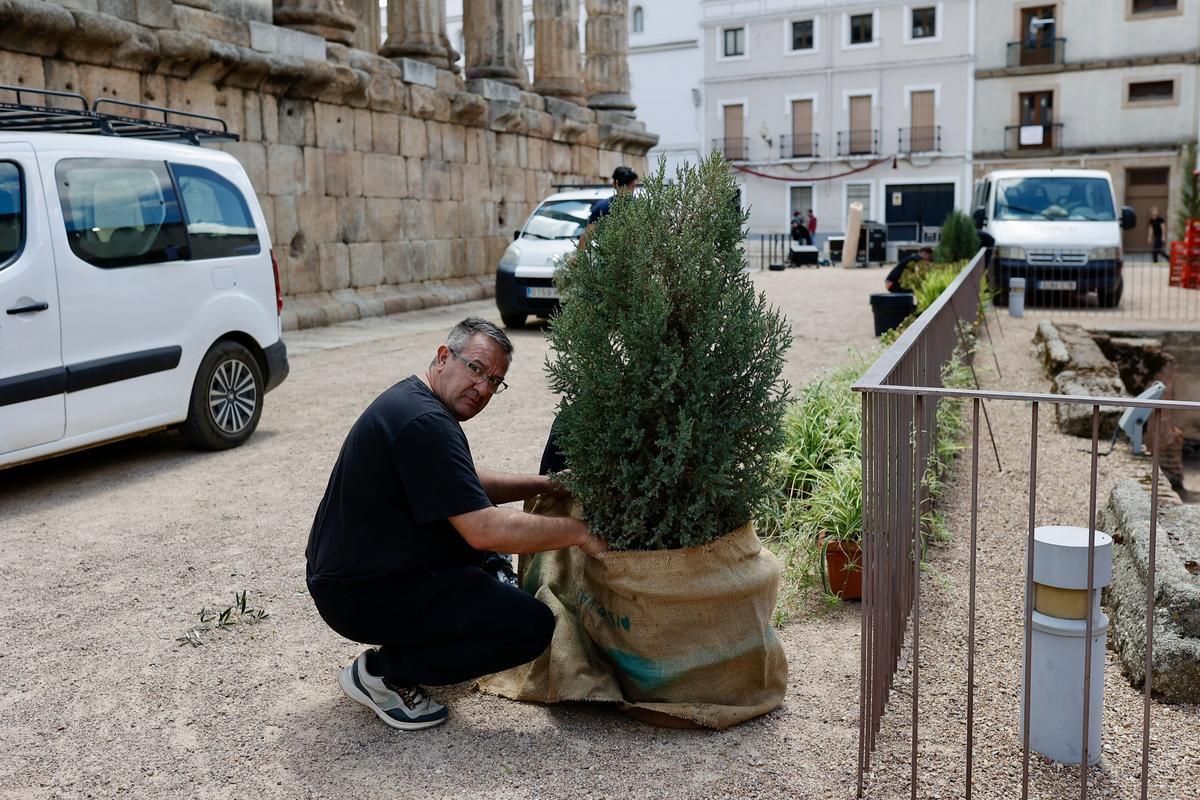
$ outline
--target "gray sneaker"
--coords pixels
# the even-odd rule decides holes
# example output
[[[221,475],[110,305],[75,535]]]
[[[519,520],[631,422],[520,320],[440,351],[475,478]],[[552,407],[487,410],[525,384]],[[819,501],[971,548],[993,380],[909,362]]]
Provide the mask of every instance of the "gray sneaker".
[[[347,696],[371,710],[390,727],[405,730],[412,730],[433,727],[445,721],[448,715],[447,709],[427,695],[422,687],[397,688],[389,686],[382,678],[370,674],[366,668],[367,651],[360,655],[339,673],[339,684]]]

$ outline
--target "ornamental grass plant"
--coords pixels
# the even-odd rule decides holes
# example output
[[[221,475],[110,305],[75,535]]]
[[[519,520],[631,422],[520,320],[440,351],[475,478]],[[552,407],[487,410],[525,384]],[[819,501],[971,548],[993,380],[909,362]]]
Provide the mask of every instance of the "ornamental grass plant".
[[[789,403],[789,388],[781,378],[791,327],[755,288],[746,270],[742,245],[746,220],[728,163],[715,153],[696,165],[682,165],[668,181],[664,159],[638,192],[615,196],[611,214],[597,223],[585,246],[560,270],[565,302],[548,327],[552,352],[546,367],[552,389],[559,395],[559,444],[570,470],[557,476],[579,501],[587,524],[616,550],[662,550],[706,544],[746,524],[771,487],[766,478],[771,458],[784,443],[781,421]]]

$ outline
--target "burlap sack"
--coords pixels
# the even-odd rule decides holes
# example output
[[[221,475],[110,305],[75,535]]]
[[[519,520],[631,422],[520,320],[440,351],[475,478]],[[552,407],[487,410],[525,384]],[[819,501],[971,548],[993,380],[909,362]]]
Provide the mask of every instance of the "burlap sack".
[[[772,554],[763,547],[749,524],[705,546],[665,551],[613,552],[590,558],[576,547],[521,559],[521,587],[551,607],[557,622],[550,647],[535,661],[480,680],[481,690],[515,700],[548,702],[591,700],[616,702],[633,716],[658,724],[724,729],[766,713],[779,705],[786,691],[787,665],[783,649],[771,626],[781,568]],[[562,513],[562,507],[548,508],[544,500],[535,513]]]

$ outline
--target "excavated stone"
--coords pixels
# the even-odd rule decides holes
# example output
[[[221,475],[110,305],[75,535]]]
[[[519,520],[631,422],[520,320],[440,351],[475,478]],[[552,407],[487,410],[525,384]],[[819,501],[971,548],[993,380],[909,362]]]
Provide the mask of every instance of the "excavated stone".
[[[1067,369],[1054,376],[1051,391],[1056,394],[1080,396],[1112,396],[1117,397],[1125,395],[1124,387],[1117,375]],[[1056,411],[1059,430],[1066,434],[1088,438],[1092,437],[1092,406],[1080,404],[1056,404]],[[1100,438],[1111,437],[1123,410],[1119,407],[1100,406]]]
[[[1153,664],[1153,696],[1171,703],[1200,703],[1200,506],[1161,504],[1155,544]],[[1098,526],[1114,535],[1114,567],[1112,584],[1104,591],[1112,619],[1112,642],[1126,676],[1140,689],[1145,676],[1146,630],[1146,598],[1150,575],[1150,495],[1137,481],[1125,480],[1116,486],[1098,517]]]

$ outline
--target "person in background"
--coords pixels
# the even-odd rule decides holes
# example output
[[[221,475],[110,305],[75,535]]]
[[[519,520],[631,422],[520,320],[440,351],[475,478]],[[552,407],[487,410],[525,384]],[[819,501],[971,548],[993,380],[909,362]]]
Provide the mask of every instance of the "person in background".
[[[1147,242],[1152,248],[1152,262],[1156,264],[1160,255],[1167,259],[1164,248],[1166,233],[1166,221],[1160,214],[1158,206],[1151,206],[1147,231]]]
[[[906,270],[911,266],[918,263],[932,261],[933,251],[931,247],[925,246],[920,249],[917,254],[912,254],[901,260],[887,275],[885,279],[886,288],[890,292],[904,292],[909,290],[902,287],[901,280]]]
[[[815,236],[817,229],[817,219],[813,212],[813,209],[809,208],[806,212],[806,224],[810,239],[810,243],[815,242]]]
[[[808,229],[806,221],[800,211],[795,211],[793,214],[790,227],[790,235],[792,240],[802,245],[812,245],[811,235]]]
[[[584,247],[591,235],[597,222],[611,213],[611,200],[618,195],[634,191],[636,189],[639,177],[635,171],[629,167],[623,165],[616,168],[612,175],[612,182],[617,194],[599,201],[592,209],[585,227],[578,241],[578,248]]]

